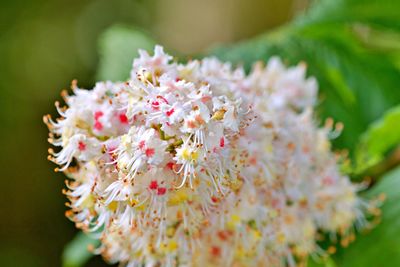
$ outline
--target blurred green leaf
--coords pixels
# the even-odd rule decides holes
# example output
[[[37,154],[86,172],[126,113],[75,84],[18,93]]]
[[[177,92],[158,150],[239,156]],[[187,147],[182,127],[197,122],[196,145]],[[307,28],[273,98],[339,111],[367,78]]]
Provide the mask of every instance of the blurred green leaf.
[[[86,234],[82,232],[79,232],[70,243],[67,244],[64,250],[62,257],[62,267],[82,267],[90,258],[94,256],[89,250],[89,246],[95,248],[99,246],[100,242],[98,239],[95,239]]]
[[[362,135],[361,140],[356,149],[356,173],[360,173],[380,162],[385,158],[385,154],[392,148],[400,144],[400,105],[399,105],[387,111],[383,117],[377,121],[371,124],[367,131]]]
[[[244,65],[248,71],[252,63],[258,60],[267,61],[272,55],[278,55],[291,64],[296,64],[301,61],[305,61],[308,66],[308,72],[317,78],[320,85],[320,99],[323,104],[319,106],[320,117],[324,118],[331,117],[344,123],[345,129],[342,135],[335,143],[336,147],[348,148],[352,152],[360,136],[367,128],[370,123],[381,117],[386,110],[400,103],[400,78],[399,59],[392,57],[394,50],[398,52],[397,46],[390,42],[386,47],[381,44],[379,50],[365,45],[365,39],[360,32],[360,28],[369,30],[384,29],[391,32],[391,38],[395,38],[400,31],[400,1],[386,0],[322,0],[314,3],[308,12],[291,23],[248,41],[226,47],[219,47],[211,52],[219,58]],[[375,33],[370,38],[382,36]]]
[[[400,205],[400,168],[397,168],[381,179],[376,186],[366,193],[366,197],[371,198],[376,197],[383,193],[387,197],[381,209],[382,211],[382,222],[373,229],[370,233],[358,235],[357,239],[348,247],[344,249],[340,249],[334,257],[337,266],[344,267],[361,267],[400,266]]]
[[[315,259],[315,261],[311,258],[309,259],[307,267],[337,267],[336,263],[334,261],[331,257],[326,257],[328,258],[318,260],[317,262]]]
[[[155,43],[148,35],[136,28],[118,25],[115,25],[106,30],[101,36],[99,40],[99,47],[100,59],[97,77],[100,80],[123,81],[129,77],[129,72],[132,66],[133,59],[138,56],[138,49],[153,50]]]
[[[315,1],[316,5],[304,16],[296,22],[301,25],[307,24],[338,23],[354,22],[355,21],[372,25],[388,27],[400,30],[399,8],[400,4],[398,0],[324,0],[320,1]]]

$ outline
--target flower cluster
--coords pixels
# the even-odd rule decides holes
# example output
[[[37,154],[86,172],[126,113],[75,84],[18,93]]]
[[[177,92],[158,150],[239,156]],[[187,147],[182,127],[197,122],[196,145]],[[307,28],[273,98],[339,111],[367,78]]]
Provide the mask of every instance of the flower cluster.
[[[67,215],[81,230],[98,234],[103,244],[95,250],[111,263],[119,262],[129,266],[297,266],[306,261],[309,254],[322,254],[315,241],[321,231],[334,236],[338,234],[345,240],[351,239],[354,221],[363,222],[362,210],[369,205],[357,197],[358,186],[351,184],[347,176],[342,175],[337,166],[338,156],[330,151],[330,139],[338,135],[342,127],[329,121],[320,129],[314,120],[312,111],[316,101],[317,84],[314,78],[305,79],[305,65],[287,69],[278,58],[272,58],[265,67],[257,64],[248,76],[241,68],[234,69],[228,64],[211,57],[183,64],[176,63],[157,45],[153,57],[141,50],[140,57],[134,60],[130,79],[124,83],[100,82],[91,90],[80,89],[73,83],[74,95],[63,94],[67,107],[56,105],[61,117],[54,122],[48,115],[44,118],[50,130],[49,142],[62,148],[57,152],[50,148],[50,159],[60,166],[57,170],[63,171],[70,177],[65,192],[70,201]]]

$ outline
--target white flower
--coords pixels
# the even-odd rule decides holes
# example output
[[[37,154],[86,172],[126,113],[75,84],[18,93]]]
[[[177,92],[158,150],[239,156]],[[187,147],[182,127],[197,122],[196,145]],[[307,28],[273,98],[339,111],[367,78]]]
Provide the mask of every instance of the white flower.
[[[316,243],[318,232],[343,235],[343,240],[350,240],[354,223],[366,224],[363,211],[374,206],[356,197],[361,187],[351,183],[348,177],[340,173],[336,156],[331,150],[330,139],[337,137],[343,127],[328,120],[324,128],[319,128],[313,117],[313,107],[316,102],[317,84],[314,78],[305,78],[305,63],[287,69],[278,57],[271,58],[266,67],[258,63],[247,77],[242,68],[232,69],[231,63],[224,63],[213,57],[182,64],[172,63],[172,57],[164,53],[162,46],[156,46],[154,56],[142,51],[134,61],[130,79],[125,83],[100,82],[91,90],[80,89],[73,83],[74,95],[63,95],[67,107],[56,106],[61,118],[54,121],[47,115],[44,119],[50,130],[49,142],[62,148],[57,152],[50,149],[50,158],[70,177],[65,192],[70,202],[67,215],[81,230],[97,232],[103,244],[95,250],[108,261],[126,266],[291,266],[302,266],[310,255],[320,254],[322,250]]]
[[[101,155],[100,151],[101,147],[100,146],[100,142],[95,138],[91,138],[86,136],[82,134],[76,134],[69,138],[61,151],[57,153],[52,153],[55,157],[54,161],[58,164],[63,166],[61,171],[65,170],[71,163],[74,158],[81,161],[89,161]]]
[[[167,142],[159,139],[154,129],[153,128],[147,129],[143,127],[132,127],[129,131],[129,133],[121,137],[121,141],[118,149],[118,155],[117,162],[120,169],[127,170],[127,177],[134,177],[138,171],[142,170],[148,165],[157,165],[163,162],[166,152]]]
[[[217,98],[215,97],[211,100],[213,100],[213,111],[218,112],[222,112],[223,116],[222,121],[225,127],[230,129],[233,131],[237,132],[239,128],[238,120],[237,115],[241,113],[240,108],[241,100],[232,101],[228,99],[228,98],[224,96],[221,96]]]
[[[202,150],[194,144],[189,144],[189,139],[184,141],[182,146],[176,149],[176,155],[174,159],[176,163],[181,165],[180,170],[179,168],[178,173],[183,173],[182,183],[177,187],[180,188],[185,184],[188,177],[189,177],[190,188],[193,188],[192,178],[196,175],[195,168],[198,166],[199,160],[202,160]]]

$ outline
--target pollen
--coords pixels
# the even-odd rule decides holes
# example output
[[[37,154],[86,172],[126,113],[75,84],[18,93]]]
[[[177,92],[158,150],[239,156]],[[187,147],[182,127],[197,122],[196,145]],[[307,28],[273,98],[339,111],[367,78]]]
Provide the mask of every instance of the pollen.
[[[118,202],[114,201],[112,202],[108,205],[108,209],[114,212],[115,212],[118,206]]]
[[[226,112],[226,111],[222,109],[223,110],[219,110],[214,113],[212,117],[213,120],[221,120],[223,119]]]

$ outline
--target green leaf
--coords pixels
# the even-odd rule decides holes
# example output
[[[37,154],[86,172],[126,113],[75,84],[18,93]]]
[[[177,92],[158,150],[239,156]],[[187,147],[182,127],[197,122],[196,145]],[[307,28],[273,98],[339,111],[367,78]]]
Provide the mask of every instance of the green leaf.
[[[84,233],[80,231],[74,238],[71,242],[67,244],[64,250],[62,257],[62,267],[82,267],[90,258],[94,256],[88,249],[91,246],[95,248],[99,246],[100,242],[98,239],[95,239]]]
[[[383,193],[387,197],[381,209],[382,211],[382,222],[368,233],[358,235],[357,239],[345,249],[339,249],[338,253],[333,257],[338,266],[343,267],[361,267],[400,266],[400,205],[400,168],[397,168],[382,178],[371,190],[367,192],[366,197],[370,198],[378,196]]]
[[[398,0],[323,0],[318,2],[307,14],[297,21],[298,24],[335,23],[357,22],[394,28],[400,31],[400,19],[399,12],[400,4]]]
[[[319,261],[315,260],[314,261],[311,257],[308,262],[307,267],[337,267],[337,266],[335,262],[331,257],[326,257],[328,258],[317,260]]]
[[[101,36],[99,40],[99,47],[100,59],[97,77],[100,80],[123,81],[129,77],[129,72],[132,66],[133,59],[138,56],[138,49],[153,50],[155,43],[148,35],[136,28],[118,25],[115,25],[106,30]]]
[[[388,110],[382,118],[370,125],[367,131],[363,135],[356,151],[356,173],[360,173],[380,162],[385,158],[385,154],[393,147],[400,145],[400,104],[392,109]]]

